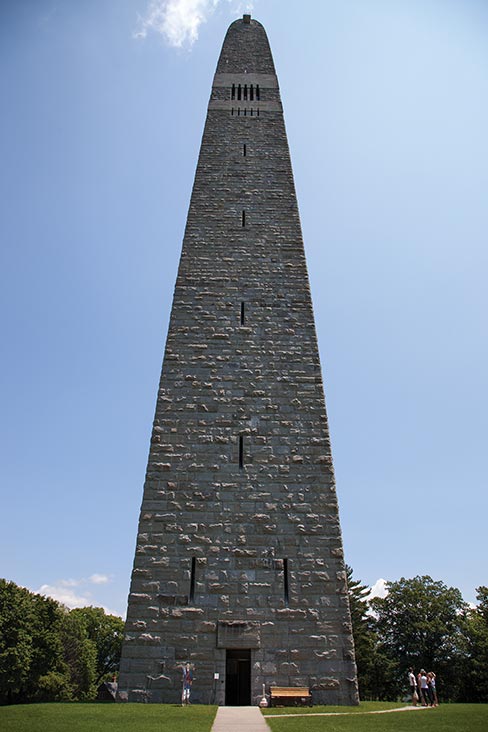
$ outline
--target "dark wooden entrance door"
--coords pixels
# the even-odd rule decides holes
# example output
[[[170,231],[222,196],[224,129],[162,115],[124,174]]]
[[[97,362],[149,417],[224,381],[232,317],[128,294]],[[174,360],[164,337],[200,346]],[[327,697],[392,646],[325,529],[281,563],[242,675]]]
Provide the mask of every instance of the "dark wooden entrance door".
[[[228,706],[245,706],[251,704],[251,651],[247,649],[227,649],[226,654],[226,671],[225,704]]]

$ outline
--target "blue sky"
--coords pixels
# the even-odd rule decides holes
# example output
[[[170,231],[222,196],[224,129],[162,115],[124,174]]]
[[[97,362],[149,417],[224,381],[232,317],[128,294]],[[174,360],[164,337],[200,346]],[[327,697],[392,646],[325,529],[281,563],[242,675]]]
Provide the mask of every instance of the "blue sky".
[[[0,429],[1,459],[0,575],[72,605],[97,604],[124,615],[158,381],[182,238],[213,74],[227,25],[249,7],[249,3],[203,0],[4,0],[0,5],[1,179],[0,195],[2,351]],[[365,584],[425,574],[459,588],[467,601],[475,601],[475,587],[487,583],[487,348],[488,6],[480,0],[306,0],[254,0],[252,13],[267,29],[279,77],[301,215],[324,377],[347,563]]]

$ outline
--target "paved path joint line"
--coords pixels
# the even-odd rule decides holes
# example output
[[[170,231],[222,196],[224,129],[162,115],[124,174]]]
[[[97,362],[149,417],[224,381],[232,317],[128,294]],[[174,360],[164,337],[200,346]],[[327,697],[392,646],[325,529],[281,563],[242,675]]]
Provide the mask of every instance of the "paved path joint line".
[[[419,711],[428,709],[432,709],[432,707],[415,706],[406,706],[391,709],[354,712],[327,712],[305,713],[281,714],[272,714],[266,715],[266,718],[271,717],[271,718],[286,717],[290,716],[295,717],[324,716],[359,716],[364,715],[394,713],[398,712]]]
[[[269,717],[274,718],[324,716],[353,716],[369,714],[380,714],[411,711],[419,711],[428,708],[420,706],[416,707],[408,706],[391,709],[381,710],[374,710],[366,712],[338,712],[294,713],[289,715],[279,714],[271,714],[264,717],[258,707],[244,706],[240,707],[219,707],[217,714],[210,732],[269,732],[270,729],[265,719]]]

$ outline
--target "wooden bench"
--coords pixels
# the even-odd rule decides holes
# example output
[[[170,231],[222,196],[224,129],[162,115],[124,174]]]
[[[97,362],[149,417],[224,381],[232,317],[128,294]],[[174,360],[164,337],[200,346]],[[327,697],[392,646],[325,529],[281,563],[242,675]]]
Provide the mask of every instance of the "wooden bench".
[[[312,697],[310,691],[307,687],[285,687],[271,686],[270,688],[271,706],[289,706],[312,705]]]

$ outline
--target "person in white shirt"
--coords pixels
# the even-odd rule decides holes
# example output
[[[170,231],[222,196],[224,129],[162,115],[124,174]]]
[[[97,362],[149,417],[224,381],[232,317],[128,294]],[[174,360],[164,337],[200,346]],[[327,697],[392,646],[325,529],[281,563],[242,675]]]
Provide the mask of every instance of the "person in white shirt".
[[[418,700],[417,686],[417,682],[412,666],[409,669],[408,675],[410,690],[412,697],[412,705],[416,707]]]
[[[420,694],[423,707],[424,706],[429,706],[429,693],[427,676],[425,670],[421,668],[420,675]]]

